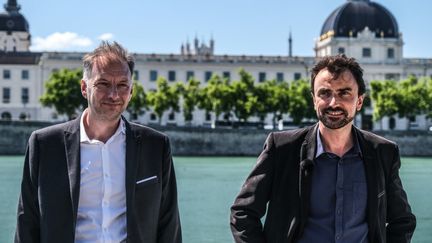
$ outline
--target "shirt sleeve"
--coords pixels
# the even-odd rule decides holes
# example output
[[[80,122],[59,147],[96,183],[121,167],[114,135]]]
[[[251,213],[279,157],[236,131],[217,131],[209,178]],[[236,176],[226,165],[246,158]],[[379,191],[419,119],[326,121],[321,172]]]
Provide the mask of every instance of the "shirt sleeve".
[[[19,243],[23,242],[27,243],[40,242],[40,227],[39,222],[40,216],[39,212],[37,188],[38,188],[37,182],[38,166],[38,147],[36,134],[34,132],[30,137],[27,147],[25,157],[21,187],[21,191],[18,204],[17,217],[17,223],[15,237],[15,243]]]
[[[387,201],[387,217],[386,236],[387,242],[392,242],[399,243],[410,242],[416,225],[416,217],[411,213],[411,208],[408,202],[407,195],[403,188],[399,174],[399,169],[401,164],[398,146],[395,145],[394,150],[394,155],[388,176],[386,185]]]
[[[250,242],[265,243],[265,237],[262,224],[260,219],[266,214],[266,206],[271,194],[274,169],[274,136],[272,132],[268,137],[264,145],[264,149],[260,155],[254,168],[246,180],[241,189],[231,208],[230,226],[235,242],[240,243]]]

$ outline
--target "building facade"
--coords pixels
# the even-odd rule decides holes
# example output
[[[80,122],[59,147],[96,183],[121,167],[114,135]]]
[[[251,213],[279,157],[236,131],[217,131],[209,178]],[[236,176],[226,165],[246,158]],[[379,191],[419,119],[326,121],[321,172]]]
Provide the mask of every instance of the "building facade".
[[[237,81],[239,68],[243,68],[253,76],[257,82],[274,79],[283,82],[309,77],[309,70],[320,57],[342,53],[356,58],[364,68],[366,83],[375,80],[400,80],[412,75],[420,77],[432,77],[432,59],[403,58],[403,47],[404,43],[395,18],[386,8],[375,2],[367,0],[348,0],[331,13],[323,25],[320,34],[315,43],[315,56],[292,56],[291,35],[290,40],[289,55],[273,56],[229,55],[218,55],[214,53],[215,42],[213,38],[207,43],[200,42],[195,38],[192,44],[188,42],[181,45],[179,54],[135,54],[136,62],[134,77],[142,83],[146,90],[156,89],[156,81],[159,76],[165,77],[169,82],[186,81],[191,77],[198,79],[204,86],[213,74]],[[8,0],[5,6],[5,12],[0,14],[0,111],[1,119],[27,119],[45,121],[60,121],[66,118],[57,115],[53,109],[42,107],[39,102],[39,98],[44,92],[44,85],[52,72],[64,68],[74,69],[81,68],[81,59],[85,53],[73,52],[30,52],[31,35],[27,21],[19,12],[20,8],[16,1]],[[428,129],[432,123],[423,116],[409,118],[388,117],[376,122],[372,122],[372,107],[366,107],[365,112],[356,118],[356,125],[369,129],[384,130]],[[198,109],[193,115],[192,126],[208,126],[215,118]],[[167,111],[162,120],[162,124],[183,126],[185,122],[181,112],[176,113]],[[157,123],[156,114],[148,111],[137,119],[143,123]],[[283,120],[291,120],[287,114]],[[272,123],[269,115],[267,122]]]

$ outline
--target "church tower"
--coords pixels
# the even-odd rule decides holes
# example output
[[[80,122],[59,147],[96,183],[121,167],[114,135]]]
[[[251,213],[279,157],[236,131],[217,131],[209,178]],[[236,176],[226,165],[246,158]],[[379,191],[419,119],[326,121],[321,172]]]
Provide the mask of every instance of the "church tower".
[[[7,12],[0,13],[0,52],[28,52],[30,46],[31,36],[29,32],[29,25],[27,21],[22,14],[19,13],[20,7],[16,0],[8,0],[4,7]]]

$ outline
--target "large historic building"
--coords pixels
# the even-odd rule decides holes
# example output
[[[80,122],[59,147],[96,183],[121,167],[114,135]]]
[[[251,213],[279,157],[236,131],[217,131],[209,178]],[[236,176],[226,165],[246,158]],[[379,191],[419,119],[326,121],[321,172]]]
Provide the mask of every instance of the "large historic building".
[[[136,64],[135,78],[143,84],[146,90],[155,89],[157,76],[165,76],[169,82],[188,80],[192,75],[204,84],[214,74],[233,80],[238,79],[238,69],[243,68],[254,76],[256,82],[272,79],[285,82],[302,78],[308,78],[310,69],[319,57],[341,53],[354,57],[361,63],[365,70],[365,81],[391,79],[396,81],[405,78],[409,75],[424,76],[432,76],[432,59],[403,58],[403,40],[396,19],[386,8],[375,2],[367,0],[348,0],[332,12],[323,24],[320,35],[315,44],[315,56],[292,57],[291,52],[291,37],[289,54],[280,56],[218,55],[214,53],[215,42],[212,38],[209,43],[201,43],[195,38],[192,44],[188,42],[181,45],[179,54],[135,54]],[[0,114],[2,119],[25,119],[49,121],[66,119],[57,115],[53,109],[45,108],[40,105],[39,98],[44,93],[44,84],[52,72],[64,68],[80,68],[83,53],[73,52],[29,52],[31,38],[28,21],[19,13],[20,7],[16,1],[8,0],[4,6],[5,10],[0,16]],[[396,116],[382,119],[378,122],[372,123],[372,111],[369,106],[364,113],[356,118],[356,124],[365,128],[402,130],[409,129],[426,129],[432,125],[423,115],[407,119],[401,119]],[[184,119],[181,113],[166,112],[161,124],[184,125]],[[197,109],[194,113],[192,125],[207,126],[214,118]],[[146,123],[156,122],[156,115],[149,111],[137,119],[141,122]],[[289,122],[288,115],[283,118]],[[267,120],[270,124],[270,115]]]

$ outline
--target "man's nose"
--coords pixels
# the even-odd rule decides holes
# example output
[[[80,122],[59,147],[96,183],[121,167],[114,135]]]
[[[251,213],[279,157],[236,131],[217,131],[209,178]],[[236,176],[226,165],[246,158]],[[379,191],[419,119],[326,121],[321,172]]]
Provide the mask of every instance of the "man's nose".
[[[109,90],[109,96],[112,97],[118,97],[119,95],[118,89],[116,85],[112,85],[110,89]]]
[[[330,106],[334,106],[339,103],[339,100],[337,96],[335,95],[331,95],[329,98],[329,104]]]

